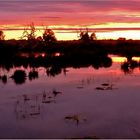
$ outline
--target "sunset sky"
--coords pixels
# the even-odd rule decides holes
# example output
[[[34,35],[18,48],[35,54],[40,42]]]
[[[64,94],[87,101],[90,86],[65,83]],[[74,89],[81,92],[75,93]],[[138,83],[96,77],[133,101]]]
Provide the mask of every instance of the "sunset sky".
[[[131,38],[131,35],[135,39],[140,38],[140,0],[97,0],[85,1],[87,0],[69,1],[63,0],[59,1],[57,0],[45,1],[33,0],[35,1],[27,0],[22,1],[16,0],[6,0],[4,1],[0,1],[0,29],[14,29],[16,32],[15,36],[21,34],[21,30],[17,32],[17,29],[22,28],[27,25],[29,25],[32,21],[38,28],[41,26],[48,26],[54,28],[64,28],[68,29],[72,28],[76,29],[77,28],[85,28],[87,27],[96,31],[99,38],[107,38],[123,36],[127,38]],[[13,32],[7,30],[6,33],[9,38]],[[61,32],[55,32],[58,34]]]

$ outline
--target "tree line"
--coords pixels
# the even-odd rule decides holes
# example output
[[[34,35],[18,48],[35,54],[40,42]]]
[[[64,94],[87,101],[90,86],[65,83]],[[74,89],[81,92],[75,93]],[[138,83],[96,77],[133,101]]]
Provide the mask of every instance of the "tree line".
[[[34,23],[31,23],[29,26],[29,28],[25,28],[23,32],[21,37],[19,38],[22,40],[26,39],[27,40],[31,41],[32,40],[36,40],[43,41],[48,43],[52,42],[56,42],[57,40],[57,39],[53,30],[46,27],[43,32],[42,36],[36,36],[36,32],[37,30],[34,25]],[[85,31],[81,31],[81,29],[78,37],[80,38],[78,39],[84,41],[97,40],[97,38],[95,32],[93,32],[90,36],[88,30],[87,28]],[[5,35],[3,31],[1,29],[0,31],[0,40],[5,40]]]

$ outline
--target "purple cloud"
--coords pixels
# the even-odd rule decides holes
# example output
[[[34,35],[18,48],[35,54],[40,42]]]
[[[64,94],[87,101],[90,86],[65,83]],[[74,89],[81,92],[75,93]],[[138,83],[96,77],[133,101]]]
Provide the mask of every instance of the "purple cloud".
[[[56,1],[32,1],[28,0],[30,1],[23,0],[25,1],[18,1],[12,0],[10,1],[0,1],[0,24],[25,24],[31,22],[33,22],[39,24],[46,23],[52,25],[52,24],[56,24],[79,25],[98,24],[110,22],[126,22],[133,23],[140,22],[140,17],[139,19],[140,11],[140,1],[138,0],[128,0],[130,1],[122,0],[106,0],[82,1],[84,0],[78,1],[68,1],[64,0],[60,1],[54,0]]]

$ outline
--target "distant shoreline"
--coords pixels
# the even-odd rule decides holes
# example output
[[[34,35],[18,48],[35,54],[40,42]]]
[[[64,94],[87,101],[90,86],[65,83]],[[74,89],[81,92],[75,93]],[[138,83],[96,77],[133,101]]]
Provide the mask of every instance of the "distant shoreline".
[[[125,40],[122,38],[119,40],[102,40],[84,41],[80,40],[64,41],[58,41],[50,43],[45,43],[44,41],[34,40],[6,40],[0,41],[0,55],[4,57],[8,55],[9,56],[14,56],[18,54],[19,53],[25,53],[42,52],[50,54],[53,53],[62,53],[66,55],[69,54],[73,55],[74,54],[85,54],[89,55],[89,54],[93,55],[97,55],[106,54],[106,55],[111,54],[125,56],[140,56],[140,40]]]

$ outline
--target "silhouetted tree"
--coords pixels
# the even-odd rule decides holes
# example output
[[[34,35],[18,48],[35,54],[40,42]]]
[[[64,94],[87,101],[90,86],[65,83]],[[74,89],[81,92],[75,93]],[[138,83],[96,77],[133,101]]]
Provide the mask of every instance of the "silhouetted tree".
[[[56,38],[54,32],[50,29],[46,28],[44,31],[43,36],[43,40],[47,43],[55,42],[56,40]]]
[[[89,41],[90,39],[88,32],[88,30],[86,31],[81,31],[80,34],[80,40],[85,41]]]
[[[81,31],[80,29],[80,36],[79,34],[80,40],[84,41],[97,40],[97,38],[95,32],[93,32],[89,37],[88,27],[85,31]]]
[[[0,30],[0,40],[4,40],[5,38],[4,32]]]
[[[97,38],[95,32],[93,32],[90,37],[90,40],[97,40]]]
[[[30,28],[25,28],[23,33],[21,39],[26,38],[28,39],[26,40],[34,40],[36,37],[35,33],[36,31],[34,24],[35,23],[31,23],[29,27]],[[29,31],[28,30],[30,30],[30,34]]]
[[[43,41],[43,38],[40,36],[39,35],[36,39],[39,41]]]
[[[127,39],[123,37],[119,37],[118,40],[119,41],[125,41]]]

